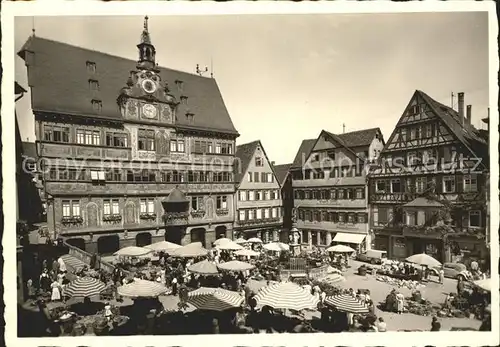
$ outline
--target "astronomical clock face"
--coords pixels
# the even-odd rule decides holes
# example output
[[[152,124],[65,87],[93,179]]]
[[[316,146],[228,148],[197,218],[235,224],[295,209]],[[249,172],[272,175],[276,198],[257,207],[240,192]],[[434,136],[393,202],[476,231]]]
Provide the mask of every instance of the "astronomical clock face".
[[[149,119],[153,119],[157,117],[157,109],[154,105],[150,104],[144,104],[142,107],[142,113],[144,117]]]
[[[157,88],[156,83],[152,80],[148,78],[142,81],[142,87],[145,92],[151,94],[155,92]]]

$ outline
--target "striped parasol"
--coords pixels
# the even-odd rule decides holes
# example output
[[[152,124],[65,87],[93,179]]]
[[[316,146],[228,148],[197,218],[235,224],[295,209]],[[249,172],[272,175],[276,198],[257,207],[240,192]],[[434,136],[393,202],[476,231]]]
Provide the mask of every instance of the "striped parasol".
[[[163,294],[167,292],[168,289],[162,284],[156,282],[139,279],[134,279],[134,281],[125,285],[118,287],[118,294],[122,296],[134,298],[143,297],[147,298],[150,297],[156,297]]]
[[[244,298],[237,292],[227,290],[220,288],[210,288],[202,287],[200,288],[188,293],[188,298],[187,302],[192,305],[201,310],[222,311],[233,308],[239,307],[243,302]]]
[[[104,283],[97,279],[90,277],[82,277],[76,279],[68,284],[63,291],[63,295],[69,297],[75,297],[80,298],[96,296],[100,294],[106,287]]]
[[[89,266],[81,260],[75,257],[68,254],[65,254],[60,257],[66,265],[72,268],[73,270],[78,271],[82,269],[86,266]]]
[[[312,309],[316,308],[319,300],[313,296],[310,292],[295,283],[289,282],[280,282],[278,283],[269,285],[261,289],[255,297],[258,305],[263,306],[267,305],[276,309],[291,309],[295,310]]]
[[[340,295],[329,296],[325,298],[325,304],[335,307],[339,311],[351,313],[370,313],[368,306],[363,303],[349,294],[338,294]]]
[[[244,262],[236,260],[235,260],[227,262],[218,264],[218,268],[223,270],[230,271],[246,271],[255,268],[255,266],[251,264]]]
[[[188,271],[193,272],[191,273],[196,273],[204,275],[211,275],[216,274],[218,273],[217,266],[212,262],[208,260],[204,260],[200,262],[198,262],[188,267]]]

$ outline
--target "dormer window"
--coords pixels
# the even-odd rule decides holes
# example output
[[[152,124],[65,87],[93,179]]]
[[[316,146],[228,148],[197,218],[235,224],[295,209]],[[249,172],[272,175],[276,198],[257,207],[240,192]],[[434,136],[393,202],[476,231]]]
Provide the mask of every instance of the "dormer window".
[[[260,167],[264,166],[263,159],[260,157],[256,157],[255,160],[255,166]]]
[[[102,101],[100,100],[95,99],[91,100],[93,110],[97,112],[100,112],[102,109]]]
[[[97,80],[89,79],[88,81],[89,85],[89,89],[92,90],[96,91],[99,90],[99,82]]]
[[[192,123],[193,121],[194,123],[194,114],[189,112],[187,114],[186,112],[186,117],[188,121]]]
[[[86,64],[87,72],[90,73],[95,73],[96,71],[96,63],[91,61],[87,61]]]
[[[188,103],[188,97],[183,95],[179,97],[181,98],[180,99],[182,104],[187,105]]]
[[[418,105],[414,105],[413,107],[412,105],[411,112],[413,115],[421,113],[420,112],[420,106]]]
[[[183,81],[179,80],[175,80],[175,83],[179,91],[182,91],[183,89]]]

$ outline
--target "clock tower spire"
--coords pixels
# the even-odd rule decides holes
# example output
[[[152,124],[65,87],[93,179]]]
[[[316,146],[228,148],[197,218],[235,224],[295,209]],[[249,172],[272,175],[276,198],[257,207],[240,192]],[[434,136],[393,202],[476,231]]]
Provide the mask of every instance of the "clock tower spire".
[[[139,51],[139,60],[137,66],[140,70],[156,70],[156,66],[155,57],[156,52],[155,48],[151,42],[151,40],[148,28],[148,16],[145,16],[144,21],[144,27],[141,36],[141,40],[137,47]]]

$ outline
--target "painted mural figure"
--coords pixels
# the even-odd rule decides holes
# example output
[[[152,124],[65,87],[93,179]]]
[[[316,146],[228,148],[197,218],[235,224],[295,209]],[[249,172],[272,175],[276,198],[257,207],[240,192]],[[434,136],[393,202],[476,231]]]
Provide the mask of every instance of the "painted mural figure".
[[[98,224],[98,215],[97,207],[95,203],[90,203],[87,207],[87,216],[88,226],[91,227],[96,227]]]

